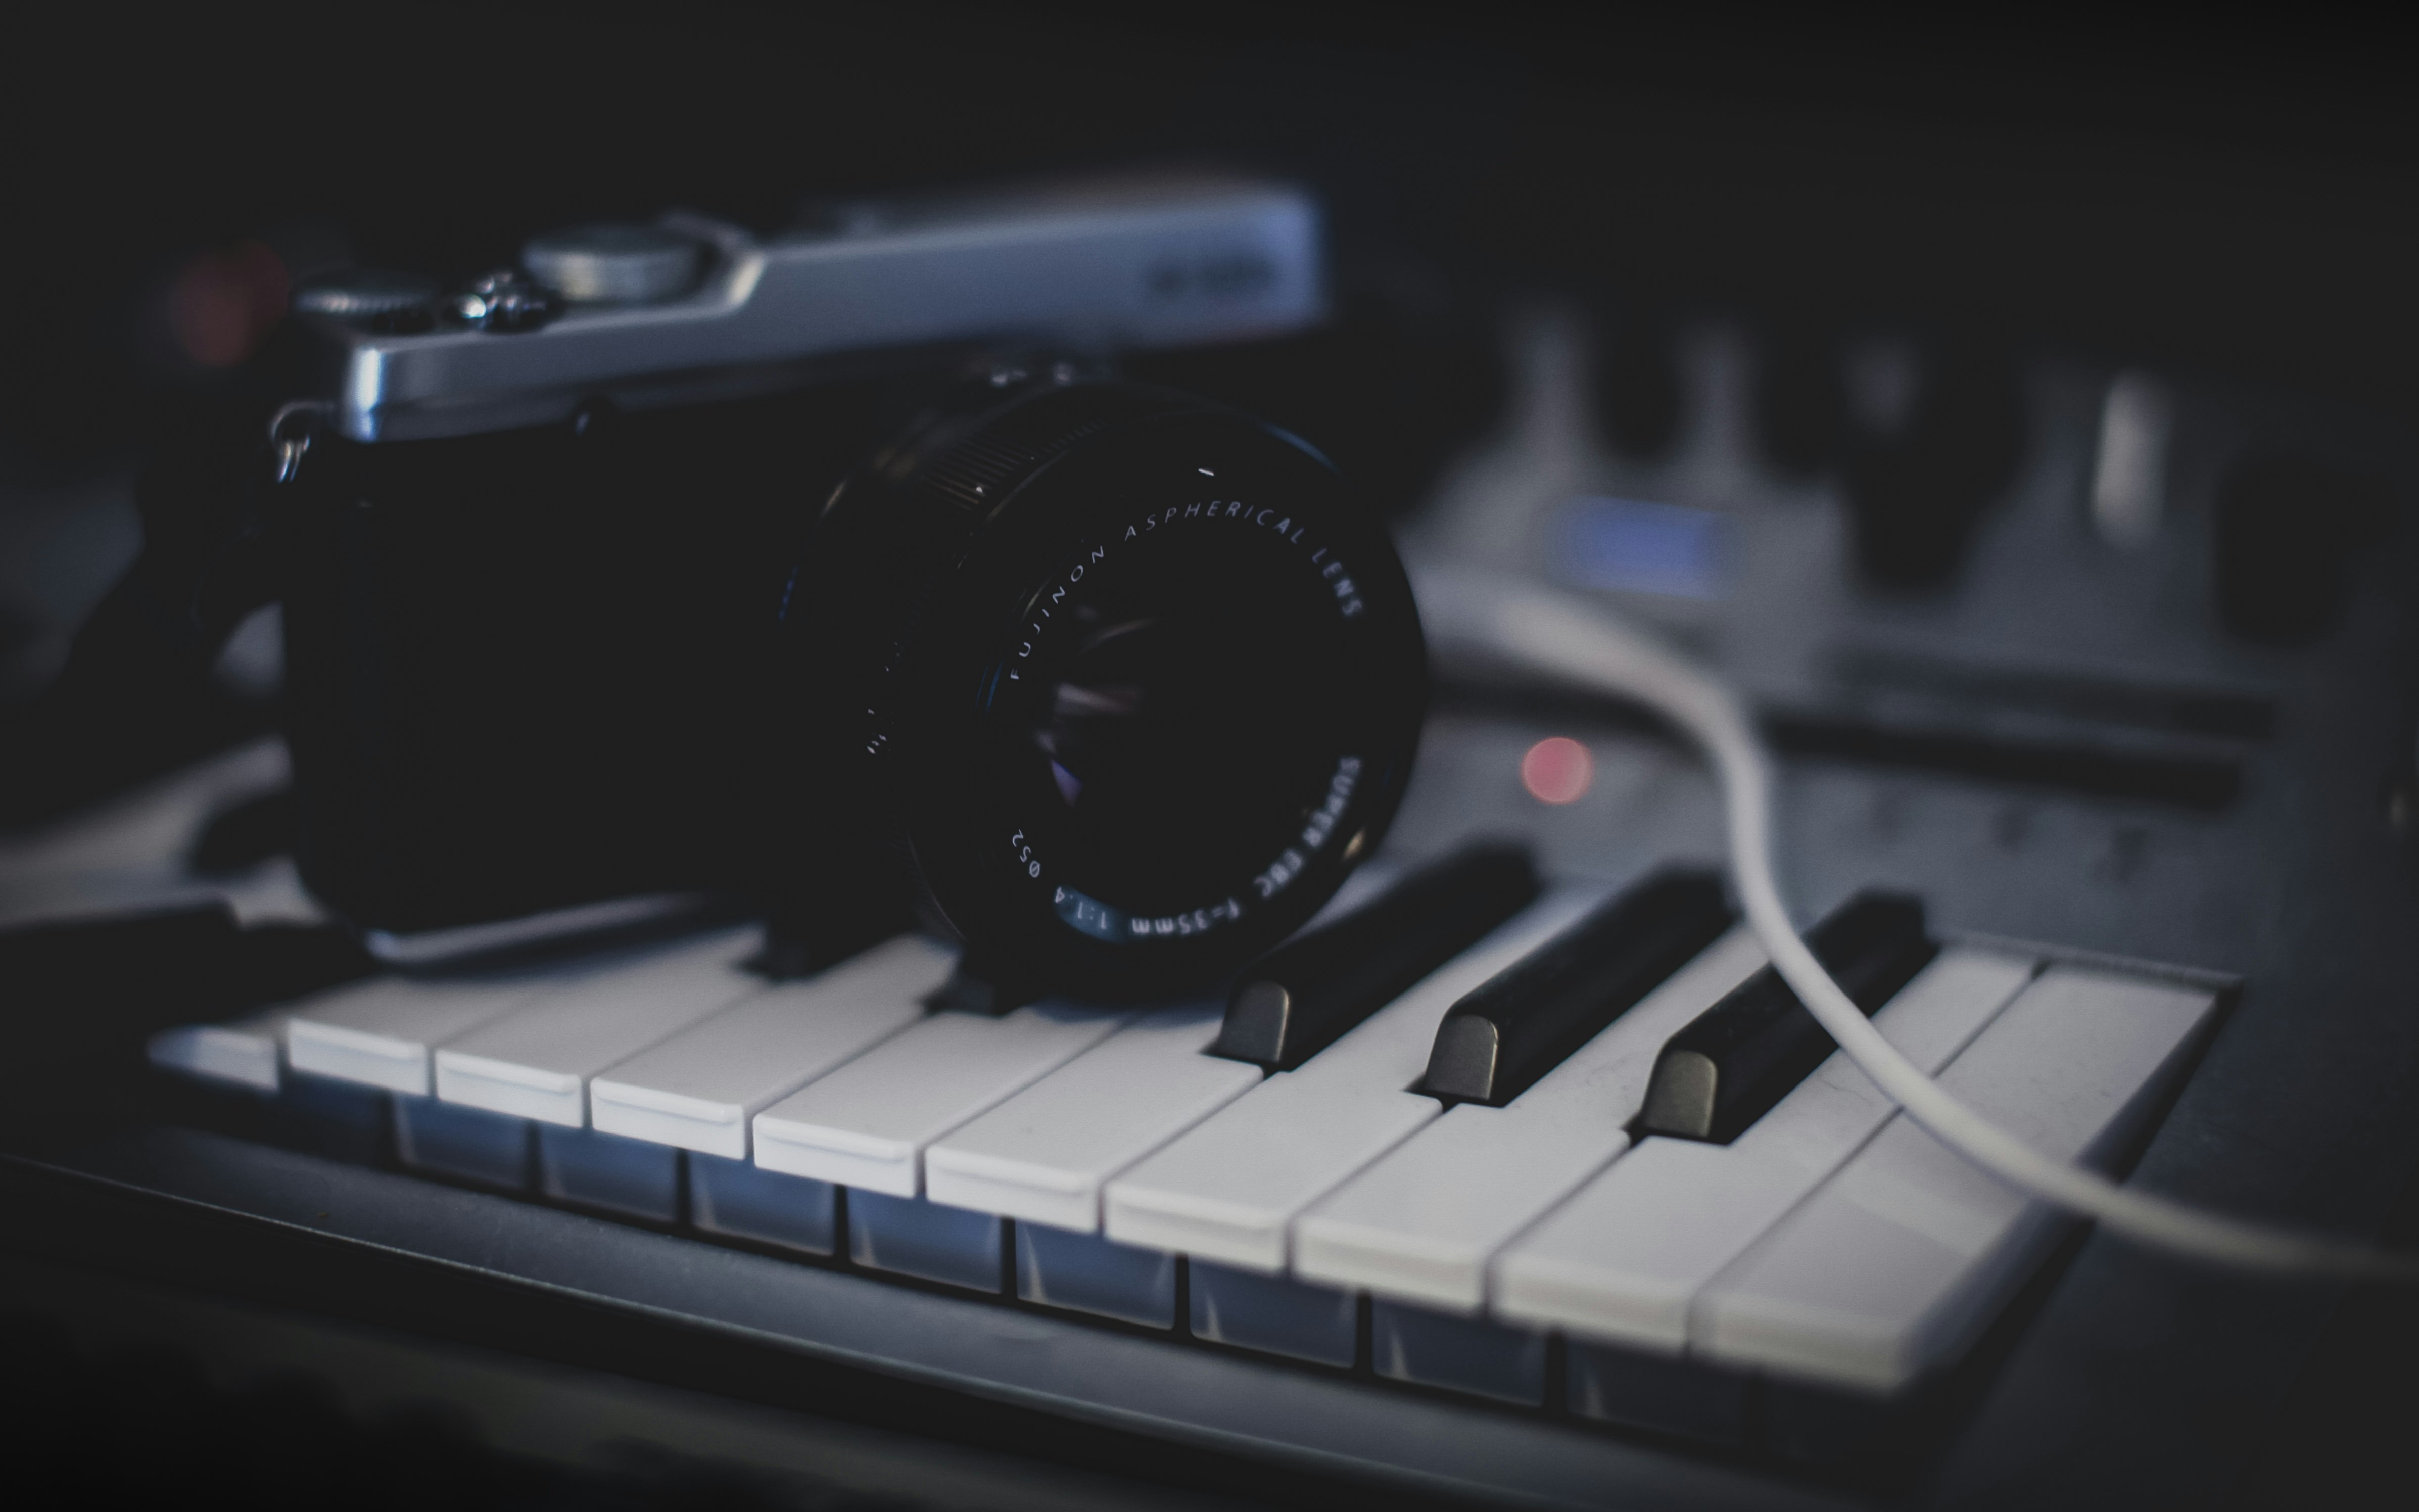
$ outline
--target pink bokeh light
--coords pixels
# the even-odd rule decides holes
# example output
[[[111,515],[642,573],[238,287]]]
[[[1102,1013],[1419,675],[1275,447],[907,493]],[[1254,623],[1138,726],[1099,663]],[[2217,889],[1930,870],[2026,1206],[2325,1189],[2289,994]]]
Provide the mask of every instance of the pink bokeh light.
[[[1555,735],[1540,741],[1525,751],[1520,764],[1521,783],[1536,800],[1552,806],[1576,802],[1586,794],[1593,780],[1593,761],[1587,747],[1577,740]]]

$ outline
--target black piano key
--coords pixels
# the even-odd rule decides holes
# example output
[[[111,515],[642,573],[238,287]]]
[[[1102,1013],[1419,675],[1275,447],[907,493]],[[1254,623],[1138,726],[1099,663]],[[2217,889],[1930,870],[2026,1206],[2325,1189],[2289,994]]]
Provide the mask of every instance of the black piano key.
[[[1441,1024],[1422,1090],[1437,1097],[1501,1105],[1517,1096],[1635,1004],[1722,933],[1733,919],[1716,873],[1666,871],[1628,889],[1518,963],[1497,975],[1455,1004]]]
[[[1768,966],[1673,1036],[1657,1056],[1640,1119],[1639,1131],[1719,1143],[1730,1142],[1809,1075],[1837,1046],[1777,973]],[[1860,1010],[1870,1015],[1905,985],[1938,949],[1926,936],[1921,901],[1906,895],[1867,891],[1841,906],[1807,935],[1814,954]]]
[[[1469,845],[1414,872],[1370,903],[1268,954],[1242,974],[1230,998],[1214,1054],[1280,1071],[1292,1070],[1527,905],[1541,888],[1527,848],[1501,841]]]

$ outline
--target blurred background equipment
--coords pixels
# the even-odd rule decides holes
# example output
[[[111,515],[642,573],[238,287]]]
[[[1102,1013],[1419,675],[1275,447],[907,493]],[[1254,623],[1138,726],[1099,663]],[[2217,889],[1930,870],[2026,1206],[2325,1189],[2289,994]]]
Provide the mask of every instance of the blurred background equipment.
[[[813,1506],[1682,1501],[1701,1504],[2392,1504],[2419,1316],[2408,1299],[2228,1278],[2000,1207],[1824,1080],[1790,999],[1746,957],[1637,949],[1644,885],[1722,861],[1712,784],[1651,719],[1447,650],[1410,796],[1343,929],[1271,958],[1257,1011],[1314,1008],[1333,1041],[1271,1082],[1215,1045],[1250,1014],[1179,1007],[1131,1026],[1030,1009],[963,1026],[966,1083],[910,1077],[930,1128],[887,1130],[912,1174],[816,1179],[916,1054],[946,952],[896,941],[732,1018],[795,930],[644,950],[682,919],[599,915],[627,956],[505,964],[475,982],[375,975],[302,885],[282,720],[282,612],[227,479],[253,470],[300,308],[401,332],[470,319],[497,333],[697,278],[695,243],[644,227],[681,210],[768,235],[863,225],[876,197],[1107,168],[1229,167],[1302,183],[1327,208],[1333,321],[1270,356],[1220,347],[1135,357],[1130,374],[1246,405],[1332,455],[1420,566],[1487,569],[1586,594],[1724,676],[1780,756],[1782,886],[1841,972],[1871,967],[1875,1024],[1933,1045],[1961,1096],[2097,1075],[2101,1111],[2036,1126],[2151,1191],[2338,1232],[2419,1239],[2419,127],[2406,39],[2346,10],[2177,19],[2152,9],[1995,17],[1333,6],[1148,17],[1086,4],[915,4],[877,8],[248,8],[184,16],[104,7],[9,20],[0,134],[10,222],[0,331],[0,1115],[12,1454],[129,1489],[242,1479],[376,1499],[579,1497]],[[1761,1190],[1742,1155],[1810,1160],[1860,1129],[1859,1165],[1667,1320],[1653,1299],[1699,1260],[1630,1249],[1615,1217]],[[1938,1280],[1948,1311],[1791,1323],[1810,1272],[1789,1261],[1827,1233],[1889,1234],[1899,1296]],[[1407,924],[1415,881],[1481,834],[1524,844],[1547,892],[1511,923]],[[540,980],[593,1024],[632,1003],[612,1052],[511,1026]],[[1130,1151],[1115,1171],[1019,1142],[1019,1118]],[[1235,1174],[1274,1130],[1298,1194]],[[569,1123],[497,1108],[544,1084],[580,1107]],[[1377,968],[1435,956],[1446,970],[1403,998]],[[1027,1076],[1021,1115],[980,1113]]]

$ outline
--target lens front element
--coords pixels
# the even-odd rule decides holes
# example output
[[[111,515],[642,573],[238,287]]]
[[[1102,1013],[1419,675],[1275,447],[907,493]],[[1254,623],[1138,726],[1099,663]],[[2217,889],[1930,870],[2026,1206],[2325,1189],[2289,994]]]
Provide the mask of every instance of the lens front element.
[[[1106,531],[1087,541],[1034,603],[1016,649],[1003,667],[997,717],[1025,742],[1031,868],[1048,856],[1054,906],[1068,924],[1111,943],[1191,934],[1231,925],[1283,894],[1317,855],[1349,841],[1335,832],[1365,764],[1336,687],[1348,671],[1350,617],[1367,611],[1347,562],[1276,504],[1227,497],[1207,478],[1185,502],[1108,516]]]
[[[1401,569],[1381,529],[1356,508],[1331,467],[1302,445],[1244,417],[1177,396],[1098,383],[1028,398],[956,442],[950,455],[1030,458],[974,484],[944,455],[931,467],[958,495],[994,501],[924,596],[930,612],[902,638],[874,735],[927,887],[985,969],[1055,991],[1104,999],[1163,998],[1206,988],[1300,926],[1374,845],[1399,800],[1425,705],[1424,651]]]

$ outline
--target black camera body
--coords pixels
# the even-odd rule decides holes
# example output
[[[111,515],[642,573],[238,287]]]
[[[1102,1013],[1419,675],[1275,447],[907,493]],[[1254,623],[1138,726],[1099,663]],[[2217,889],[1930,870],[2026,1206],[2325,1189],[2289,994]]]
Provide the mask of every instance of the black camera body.
[[[1199,179],[1137,181],[848,208],[824,228],[764,241],[695,217],[537,239],[524,265],[446,299],[409,278],[352,275],[302,291],[319,377],[270,425],[286,654],[285,718],[302,818],[301,868],[314,891],[396,959],[642,913],[692,894],[743,895],[834,941],[911,883],[1009,999],[1049,990],[1139,1000],[1199,989],[1299,927],[1377,842],[1400,798],[1425,705],[1424,654],[1408,588],[1381,525],[1312,446],[1223,405],[1118,377],[1120,361],[1283,339],[1324,316],[1317,208],[1287,186]]]

